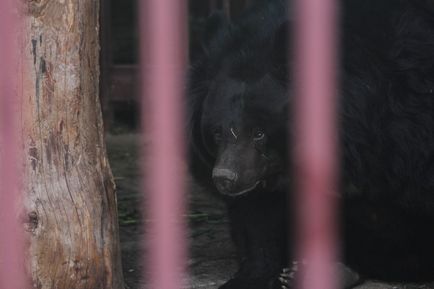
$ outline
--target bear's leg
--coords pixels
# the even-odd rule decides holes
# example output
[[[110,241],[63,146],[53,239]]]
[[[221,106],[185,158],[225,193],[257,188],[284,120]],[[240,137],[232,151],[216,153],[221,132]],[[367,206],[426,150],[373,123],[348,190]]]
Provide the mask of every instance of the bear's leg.
[[[256,196],[247,196],[229,205],[229,215],[231,223],[231,231],[232,237],[236,245],[239,257],[239,269],[233,278],[223,285],[220,289],[280,289],[281,285],[278,279],[281,269],[287,265],[288,256],[287,251],[288,243],[287,241],[286,200],[283,193],[281,197],[270,197],[270,194],[263,194]]]

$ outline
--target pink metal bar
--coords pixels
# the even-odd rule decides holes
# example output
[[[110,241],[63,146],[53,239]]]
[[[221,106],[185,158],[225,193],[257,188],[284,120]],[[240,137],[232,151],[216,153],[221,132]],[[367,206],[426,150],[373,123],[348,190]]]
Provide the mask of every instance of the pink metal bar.
[[[20,97],[17,92],[18,76],[18,47],[17,43],[18,21],[14,5],[17,1],[3,0],[0,3],[0,76],[0,289],[27,288],[28,283],[25,272],[23,223],[18,220],[22,202],[20,181],[21,181],[19,152],[21,148],[19,144],[19,109]]]
[[[297,206],[298,211],[297,230],[298,240],[296,250],[298,258],[306,260],[307,265],[302,267],[302,274],[298,281],[298,288],[315,289],[339,289],[332,263],[337,259],[336,217],[337,205],[337,166],[336,93],[336,39],[336,4],[334,0],[297,0],[295,4],[294,14],[296,19],[295,36],[295,59],[294,78],[296,94],[295,109],[296,132],[297,138],[294,151],[294,156],[296,172]]]
[[[186,197],[184,193],[185,168],[184,157],[185,150],[184,139],[184,123],[183,104],[185,65],[187,53],[186,44],[186,2],[182,0],[150,0],[141,2],[140,15],[142,36],[141,43],[142,95],[143,93],[142,112],[143,125],[145,129],[143,141],[150,140],[146,148],[146,163],[143,167],[145,175],[145,207],[147,219],[146,249],[148,258],[145,275],[149,278],[146,283],[151,285],[147,288],[160,289],[173,289],[182,287],[185,270],[186,245],[185,226],[183,218]]]

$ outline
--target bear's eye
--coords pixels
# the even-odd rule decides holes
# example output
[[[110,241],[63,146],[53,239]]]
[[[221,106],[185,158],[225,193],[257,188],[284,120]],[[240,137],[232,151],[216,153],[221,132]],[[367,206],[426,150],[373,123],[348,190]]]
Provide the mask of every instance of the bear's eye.
[[[213,137],[216,142],[220,142],[222,139],[222,134],[221,129],[217,129],[219,128],[215,129],[212,131]]]
[[[265,133],[263,131],[259,130],[257,130],[254,134],[253,138],[255,140],[253,141],[258,141],[264,139],[265,135]]]

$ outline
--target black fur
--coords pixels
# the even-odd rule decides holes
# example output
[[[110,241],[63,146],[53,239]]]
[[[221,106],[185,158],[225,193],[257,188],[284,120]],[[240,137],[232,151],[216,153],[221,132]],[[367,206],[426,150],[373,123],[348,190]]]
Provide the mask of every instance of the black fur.
[[[342,26],[340,70],[339,113],[342,184],[342,221],[343,253],[345,263],[366,277],[395,281],[417,281],[434,280],[434,7],[429,1],[421,0],[341,0]],[[213,19],[212,29],[214,36],[207,39],[203,55],[195,64],[191,71],[189,93],[189,129],[191,144],[191,171],[197,180],[212,191],[216,191],[212,178],[214,167],[222,149],[212,136],[214,124],[226,128],[235,123],[250,128],[259,125],[267,132],[267,139],[260,151],[269,156],[267,167],[278,163],[278,170],[264,176],[264,185],[239,198],[227,197],[232,234],[239,251],[240,269],[233,279],[220,288],[251,289],[281,288],[276,278],[291,256],[287,217],[290,213],[287,207],[286,192],[290,190],[290,168],[287,164],[287,148],[291,145],[290,126],[287,111],[291,109],[291,80],[285,52],[291,47],[286,36],[291,22],[286,15],[285,1],[276,1],[254,6],[236,24]],[[221,135],[227,146],[229,135]],[[224,23],[219,30],[214,23]]]

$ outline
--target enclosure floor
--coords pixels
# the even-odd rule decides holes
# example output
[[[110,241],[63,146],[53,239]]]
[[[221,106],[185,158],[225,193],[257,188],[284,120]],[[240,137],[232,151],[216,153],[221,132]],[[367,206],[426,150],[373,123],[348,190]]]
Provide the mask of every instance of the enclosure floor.
[[[224,205],[219,200],[200,188],[189,180],[189,210],[186,217],[190,226],[188,235],[190,243],[190,256],[188,263],[190,277],[185,280],[184,289],[202,288],[214,289],[230,278],[236,269],[235,256],[235,251],[230,241]],[[126,289],[146,289],[146,280],[139,277],[143,271],[141,263],[146,257],[146,253],[141,250],[141,241],[146,235],[141,225],[140,217],[143,212],[140,206],[141,194],[139,189],[140,181],[140,176],[138,168],[138,146],[145,147],[147,143],[139,143],[139,135],[132,133],[107,134],[107,146],[111,165],[117,186],[117,190],[122,258]],[[430,285],[397,285],[385,284],[372,281],[358,286],[357,289],[434,289],[434,282]]]

